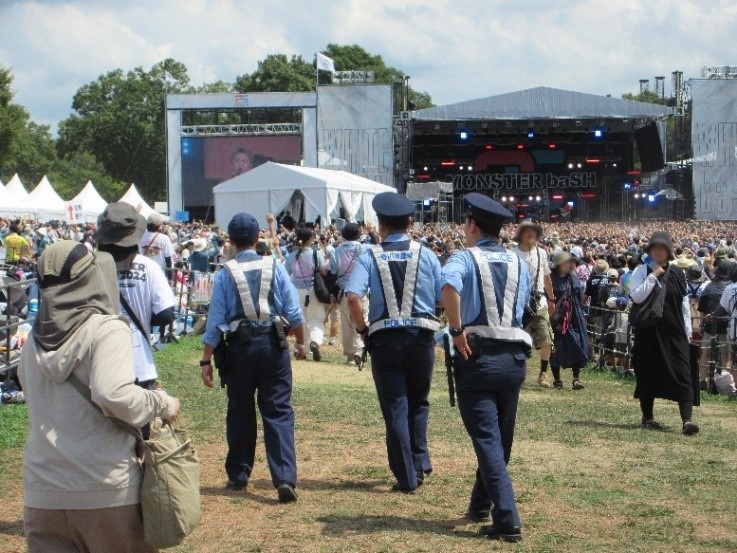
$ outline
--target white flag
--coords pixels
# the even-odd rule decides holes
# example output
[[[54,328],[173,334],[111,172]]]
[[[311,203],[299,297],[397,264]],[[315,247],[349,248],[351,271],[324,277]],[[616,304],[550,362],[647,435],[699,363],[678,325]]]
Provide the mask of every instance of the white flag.
[[[318,52],[317,55],[317,69],[331,72],[335,72],[334,60]]]

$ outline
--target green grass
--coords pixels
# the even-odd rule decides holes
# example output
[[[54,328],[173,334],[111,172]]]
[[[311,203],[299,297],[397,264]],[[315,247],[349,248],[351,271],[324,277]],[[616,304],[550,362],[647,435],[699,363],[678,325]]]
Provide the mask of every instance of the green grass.
[[[297,551],[455,552],[499,550],[533,552],[737,552],[737,511],[737,403],[709,397],[694,414],[703,431],[693,439],[680,436],[677,405],[657,401],[656,416],[672,428],[663,433],[640,430],[638,404],[632,397],[634,383],[603,374],[585,372],[583,392],[542,390],[532,383],[523,390],[511,469],[525,529],[525,541],[518,546],[486,543],[474,537],[477,527],[460,519],[467,503],[475,465],[472,449],[457,412],[448,405],[445,375],[439,359],[431,399],[430,445],[435,471],[417,496],[399,496],[388,493],[392,480],[386,464],[382,422],[370,373],[339,365],[339,351],[326,347],[326,363],[295,363],[294,390],[301,497],[298,506],[282,507],[275,500],[260,442],[252,484],[244,495],[223,492],[225,394],[220,389],[206,390],[199,381],[199,343],[189,338],[157,355],[164,385],[184,404],[181,424],[191,431],[201,456],[204,515],[200,528],[177,552]],[[22,504],[19,468],[27,415],[24,406],[5,406],[0,409],[0,538],[3,551],[24,551],[19,529]],[[563,377],[570,386],[570,372]]]

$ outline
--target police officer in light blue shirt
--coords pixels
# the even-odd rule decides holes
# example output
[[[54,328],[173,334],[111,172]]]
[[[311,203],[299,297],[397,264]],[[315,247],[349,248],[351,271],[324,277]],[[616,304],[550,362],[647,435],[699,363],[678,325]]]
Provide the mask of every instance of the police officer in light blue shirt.
[[[429,412],[429,396],[434,360],[434,333],[440,327],[434,313],[440,298],[440,264],[432,251],[409,239],[407,232],[412,222],[413,203],[394,192],[378,194],[372,204],[379,221],[379,234],[383,243],[371,247],[360,257],[345,291],[353,321],[359,334],[368,337],[373,376],[385,424],[389,466],[397,481],[391,490],[411,494],[432,470],[427,444],[427,428]],[[362,301],[370,290],[368,323],[365,319]]]
[[[338,298],[338,306],[341,324],[342,348],[348,365],[361,365],[362,361],[363,341],[360,335],[355,331],[351,317],[347,298],[345,292],[356,265],[366,250],[366,246],[358,241],[361,234],[361,227],[355,223],[346,223],[341,231],[344,241],[332,251],[330,260],[329,271],[337,277],[337,284],[341,291]],[[368,299],[364,297],[361,302],[364,314],[364,321],[368,313]]]
[[[294,330],[297,346],[296,358],[305,359],[303,319],[296,290],[283,266],[271,257],[260,257],[255,250],[259,233],[259,224],[251,214],[239,213],[233,217],[228,227],[229,240],[237,252],[235,259],[229,262],[215,276],[205,333],[203,337],[204,355],[200,363],[203,383],[208,387],[213,387],[212,356],[224,333],[228,335],[227,374],[226,380],[228,401],[226,424],[228,450],[225,466],[229,481],[228,488],[237,491],[245,489],[253,469],[256,443],[256,396],[262,417],[268,466],[281,503],[296,501],[297,470],[294,437],[294,413],[291,406],[292,374],[289,351],[279,317],[283,317]]]
[[[478,462],[478,468],[470,502],[468,517],[475,521],[491,520],[493,525],[482,528],[481,534],[494,540],[517,541],[521,540],[521,525],[511,480],[506,467],[511,454],[519,395],[526,371],[525,363],[531,351],[531,339],[523,329],[524,309],[529,300],[531,283],[528,267],[518,256],[501,245],[499,235],[503,224],[512,218],[511,213],[489,197],[478,193],[465,195],[466,210],[465,237],[469,249],[454,254],[443,269],[443,304],[456,351],[460,356],[456,363],[457,395],[460,414],[473,443]]]

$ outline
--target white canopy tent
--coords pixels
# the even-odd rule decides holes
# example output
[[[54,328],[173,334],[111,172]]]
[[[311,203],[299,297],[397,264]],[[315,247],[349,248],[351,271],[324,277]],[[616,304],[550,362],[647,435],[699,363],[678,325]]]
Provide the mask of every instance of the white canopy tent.
[[[70,202],[81,204],[86,217],[90,220],[96,220],[97,216],[101,214],[105,209],[108,203],[100,195],[92,183],[89,179],[84,187]]]
[[[16,173],[5,186],[5,190],[7,194],[8,205],[15,205],[19,203],[27,197],[28,193],[22,183],[17,173]]]
[[[128,203],[138,210],[138,211],[146,220],[151,214],[155,212],[144,200],[137,190],[135,184],[131,184],[131,185],[124,195],[120,199],[120,201]]]
[[[45,175],[32,192],[22,199],[13,201],[5,208],[1,211],[7,215],[25,217],[41,220],[63,219],[66,205],[64,201],[54,190],[51,184]]]
[[[339,218],[354,221],[366,220],[376,222],[376,215],[371,205],[374,196],[383,192],[396,192],[394,188],[346,172],[284,165],[269,162],[250,171],[221,183],[214,188],[216,222],[225,229],[235,213],[246,211],[263,221],[267,213],[279,214],[288,210],[296,220],[301,213],[306,221],[315,221],[319,215],[324,223]]]

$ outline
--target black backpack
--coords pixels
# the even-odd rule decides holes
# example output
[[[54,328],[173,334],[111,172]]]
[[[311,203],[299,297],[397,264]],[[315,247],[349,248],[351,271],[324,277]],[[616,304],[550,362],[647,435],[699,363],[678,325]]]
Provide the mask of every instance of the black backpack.
[[[323,276],[319,269],[317,252],[313,250],[315,263],[314,284],[313,283],[316,301],[325,304],[330,304],[334,301],[336,301],[340,293],[340,290],[337,283],[337,275],[333,274],[329,271],[327,275]]]

